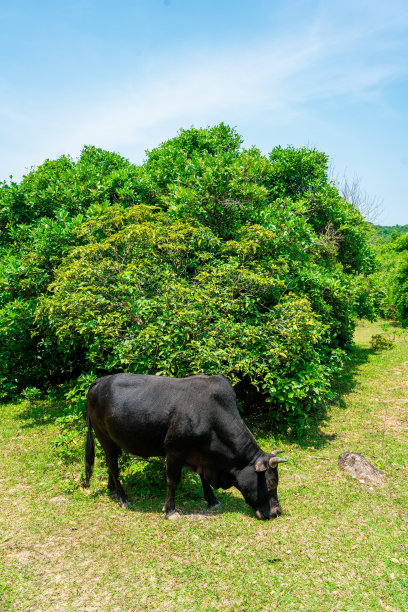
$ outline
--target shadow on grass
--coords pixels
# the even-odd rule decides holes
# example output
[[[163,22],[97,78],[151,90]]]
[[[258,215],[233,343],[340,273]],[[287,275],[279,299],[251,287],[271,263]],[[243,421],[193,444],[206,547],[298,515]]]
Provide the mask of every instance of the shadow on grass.
[[[373,349],[354,345],[348,354],[348,358],[341,372],[334,382],[333,387],[335,398],[332,402],[325,405],[321,405],[309,419],[308,428],[301,431],[292,432],[291,428],[279,421],[279,417],[272,411],[258,410],[244,419],[256,438],[269,435],[275,439],[277,444],[282,443],[296,444],[303,448],[312,447],[318,450],[336,439],[336,435],[323,432],[321,428],[327,424],[331,407],[335,405],[345,407],[345,396],[355,390],[358,384],[357,375],[359,368],[368,361],[369,357],[377,351]]]
[[[336,434],[329,434],[322,431],[321,427],[327,424],[330,410],[334,405],[344,408],[346,407],[345,397],[352,392],[358,387],[358,372],[361,366],[367,362],[370,356],[376,352],[375,349],[354,345],[351,350],[341,372],[334,381],[333,388],[335,398],[332,402],[322,406],[311,421],[311,425],[304,439],[300,435],[296,441],[301,447],[312,446],[318,449],[333,441],[336,437]]]
[[[22,427],[27,428],[47,425],[53,423],[55,419],[66,415],[68,411],[66,402],[59,400],[49,399],[47,398],[43,400],[36,400],[34,401],[24,400],[21,405],[20,411],[18,415],[22,422]]]
[[[165,500],[167,491],[166,487],[165,462],[163,458],[152,458],[147,461],[143,461],[143,467],[135,474],[125,470],[121,473],[120,478],[130,504],[127,510],[134,512],[152,513],[164,516],[162,508]],[[208,517],[215,517],[222,512],[238,512],[245,515],[254,516],[253,510],[246,504],[244,498],[234,496],[231,491],[215,490],[215,495],[223,507],[219,510],[210,509],[205,500],[199,476],[184,468],[181,480],[176,491],[176,508],[181,514],[191,516],[197,515]],[[106,483],[90,493],[90,497],[94,499],[105,498],[111,498],[114,503],[118,504],[116,494],[109,491]]]
[[[192,516],[196,515],[214,517],[225,512],[229,513],[233,512],[255,517],[254,511],[246,504],[244,498],[239,498],[227,491],[215,491],[215,495],[220,502],[222,507],[219,509],[210,509],[199,489],[195,490],[187,490],[180,487],[176,492],[176,510],[182,514]],[[147,497],[143,495],[138,495],[137,490],[127,485],[126,479],[121,479],[123,485],[130,505],[124,510],[137,513],[149,513],[164,517],[163,507],[166,496],[166,489],[160,494],[156,492]],[[96,499],[110,498],[114,504],[120,507],[115,495],[110,494],[107,487],[101,487],[91,493],[89,498]]]
[[[348,359],[345,364],[342,371],[335,381],[334,387],[339,396],[346,395],[355,389],[356,385],[356,375],[361,365],[365,364],[369,359],[369,357],[377,352],[376,349],[354,345],[348,355]]]

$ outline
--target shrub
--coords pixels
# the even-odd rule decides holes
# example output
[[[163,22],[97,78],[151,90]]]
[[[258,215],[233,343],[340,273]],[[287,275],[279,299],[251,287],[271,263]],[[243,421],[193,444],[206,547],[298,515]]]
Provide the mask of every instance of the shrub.
[[[385,350],[390,349],[394,345],[393,341],[380,334],[377,334],[372,336],[370,343],[371,347],[375,350]]]
[[[69,380],[79,381],[72,391],[71,401],[83,406],[83,393],[92,376],[121,370],[179,376],[203,372],[224,374],[239,388],[257,388],[263,401],[268,401],[279,419],[289,419],[297,427],[304,427],[315,406],[330,396],[331,380],[341,366],[344,353],[352,338],[355,317],[375,315],[376,298],[366,278],[373,270],[373,256],[368,245],[366,224],[359,213],[339,195],[327,178],[327,156],[313,149],[275,148],[268,159],[256,149],[241,150],[241,137],[232,129],[222,124],[203,130],[186,130],[147,154],[147,162],[137,167],[115,154],[86,146],[77,162],[64,157],[35,169],[19,184],[4,185],[0,195],[1,221],[5,229],[0,264],[0,377],[21,387],[36,386]]]

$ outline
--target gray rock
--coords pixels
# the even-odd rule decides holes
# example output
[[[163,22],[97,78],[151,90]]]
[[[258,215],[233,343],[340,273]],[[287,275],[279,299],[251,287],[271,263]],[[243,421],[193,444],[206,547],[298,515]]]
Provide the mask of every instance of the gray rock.
[[[366,484],[377,484],[375,485],[383,484],[385,474],[376,468],[363,456],[354,452],[346,451],[341,453],[338,459],[338,465],[349,473],[360,482]]]

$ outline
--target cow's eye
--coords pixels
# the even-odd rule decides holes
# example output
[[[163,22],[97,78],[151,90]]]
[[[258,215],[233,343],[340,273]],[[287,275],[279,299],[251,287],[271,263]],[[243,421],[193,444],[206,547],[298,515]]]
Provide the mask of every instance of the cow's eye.
[[[266,484],[267,488],[269,491],[277,488],[278,483],[277,479],[273,477],[269,477],[268,479],[267,477]]]

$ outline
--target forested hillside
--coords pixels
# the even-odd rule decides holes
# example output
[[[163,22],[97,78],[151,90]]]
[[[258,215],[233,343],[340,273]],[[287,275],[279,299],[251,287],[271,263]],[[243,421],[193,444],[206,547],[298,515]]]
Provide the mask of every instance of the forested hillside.
[[[137,167],[118,154],[87,146],[77,161],[66,156],[46,161],[18,182],[3,183],[0,192],[0,378],[5,395],[28,387],[45,388],[79,379],[84,387],[95,375],[122,370],[177,376],[203,372],[224,374],[234,383],[243,402],[255,388],[284,417],[301,427],[314,407],[330,395],[331,380],[343,362],[344,350],[351,341],[356,317],[374,317],[379,299],[368,278],[374,268],[374,256],[368,241],[368,228],[360,213],[342,197],[328,179],[326,154],[307,148],[275,147],[267,157],[255,148],[243,149],[240,135],[222,123],[212,128],[184,130],[147,154],[146,161]]]
[[[374,229],[378,237],[385,242],[389,242],[394,238],[396,238],[408,232],[408,225],[401,225],[387,226],[377,225],[373,224],[372,226]]]

